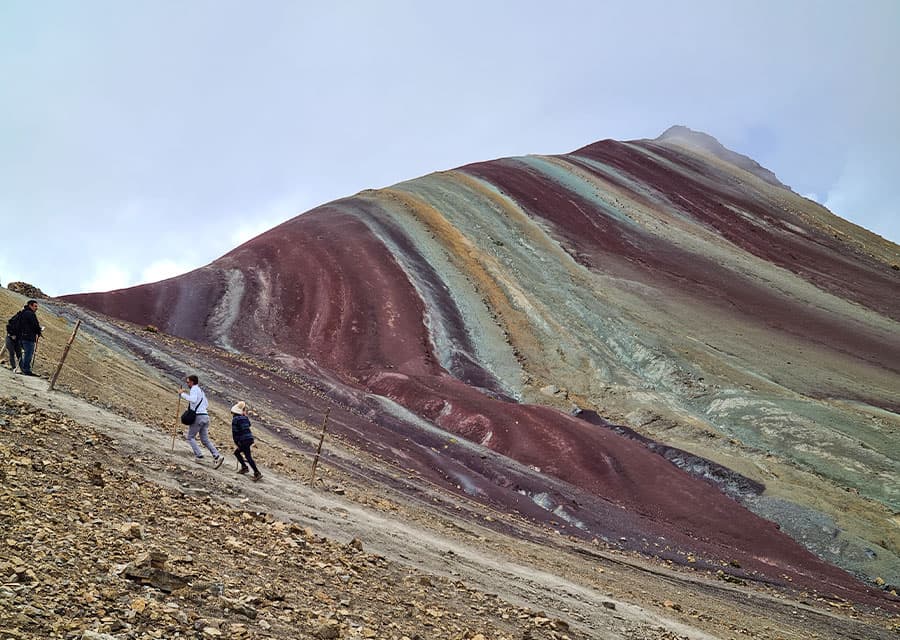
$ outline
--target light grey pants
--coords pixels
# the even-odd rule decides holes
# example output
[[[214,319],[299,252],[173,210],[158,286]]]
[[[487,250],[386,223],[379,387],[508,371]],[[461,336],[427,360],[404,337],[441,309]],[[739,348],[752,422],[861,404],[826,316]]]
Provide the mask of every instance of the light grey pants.
[[[17,361],[22,361],[22,350],[20,342],[8,335],[6,335],[5,342],[5,346],[7,350],[11,369],[15,369],[17,365]]]
[[[219,452],[209,439],[208,430],[210,421],[208,415],[204,414],[198,414],[194,423],[190,425],[187,432],[186,439],[191,447],[196,457],[203,457],[202,451],[196,441],[198,434],[201,442],[210,452],[214,458],[219,458]]]

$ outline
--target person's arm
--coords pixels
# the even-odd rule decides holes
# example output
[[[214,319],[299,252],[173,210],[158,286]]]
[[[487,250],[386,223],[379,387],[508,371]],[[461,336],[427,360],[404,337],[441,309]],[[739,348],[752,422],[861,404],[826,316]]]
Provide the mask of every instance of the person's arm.
[[[182,398],[188,400],[189,408],[193,405],[193,407],[196,411],[200,398],[200,393],[198,388],[195,384],[187,393],[183,392],[180,394]]]

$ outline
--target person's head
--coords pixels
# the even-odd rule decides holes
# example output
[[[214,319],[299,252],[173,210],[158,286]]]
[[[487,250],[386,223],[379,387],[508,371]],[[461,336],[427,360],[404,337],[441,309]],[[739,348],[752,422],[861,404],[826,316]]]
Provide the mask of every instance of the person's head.
[[[231,413],[235,415],[244,415],[246,412],[246,404],[244,401],[240,401],[231,407]]]
[[[26,307],[32,310],[32,311],[36,311],[38,307],[38,304],[36,300],[31,299],[26,303]]]
[[[189,388],[199,384],[199,379],[197,375],[192,374],[188,376],[187,375],[186,382],[187,383]]]

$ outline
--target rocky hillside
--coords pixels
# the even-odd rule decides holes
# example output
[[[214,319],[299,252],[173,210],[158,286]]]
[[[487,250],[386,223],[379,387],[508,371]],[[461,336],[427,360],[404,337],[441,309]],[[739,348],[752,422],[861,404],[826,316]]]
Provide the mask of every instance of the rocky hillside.
[[[531,480],[520,468],[484,448],[466,458],[465,442],[436,431],[427,443],[431,466],[397,454],[424,450],[423,433],[383,421],[383,400],[359,398],[272,362],[268,357],[234,353],[97,316],[70,305],[48,301],[38,311],[46,330],[34,366],[40,378],[25,378],[0,368],[0,543],[0,638],[144,639],[149,638],[416,638],[561,640],[579,638],[674,640],[722,638],[890,638],[896,625],[896,605],[888,592],[822,582],[814,592],[799,580],[770,581],[737,558],[713,565],[699,538],[694,550],[662,559],[630,549],[627,537],[589,540],[561,518],[523,498],[519,512],[501,502],[502,494],[469,492],[460,482],[463,461]],[[256,483],[237,473],[233,456],[219,469],[195,463],[185,442],[174,437],[175,387],[189,371],[198,371],[211,404],[211,437],[223,451],[229,441],[228,408],[236,399],[250,400],[263,479]],[[54,392],[48,392],[46,379],[54,370],[77,317],[84,320]],[[326,438],[314,483],[310,483],[310,464],[328,411]],[[0,312],[10,314],[25,300],[0,289]]]
[[[0,589],[0,637],[73,637],[97,640],[122,637],[211,638],[373,638],[426,636],[439,628],[442,637],[516,639],[526,635],[533,638],[587,638],[569,630],[567,622],[484,595],[462,583],[412,571],[365,550],[359,538],[341,544],[316,535],[307,527],[275,519],[272,514],[216,502],[189,487],[164,487],[145,478],[141,465],[163,466],[154,457],[138,458],[125,468],[110,436],[53,411],[42,411],[25,402],[5,399],[0,401],[4,441],[0,445],[1,521],[6,541],[0,571],[5,583]]]
[[[670,132],[655,141],[601,141],[562,156],[532,156],[477,163],[323,205],[257,237],[200,270],[162,282],[115,292],[69,296],[67,300],[106,314],[271,362],[332,395],[376,426],[365,433],[347,424],[348,431],[395,460],[498,509],[559,522],[568,532],[679,562],[698,557],[707,567],[738,564],[741,576],[828,590],[853,599],[866,590],[834,564],[869,582],[900,583],[898,511],[900,343],[900,248],[840,219],[781,185],[754,163],[695,133]]]

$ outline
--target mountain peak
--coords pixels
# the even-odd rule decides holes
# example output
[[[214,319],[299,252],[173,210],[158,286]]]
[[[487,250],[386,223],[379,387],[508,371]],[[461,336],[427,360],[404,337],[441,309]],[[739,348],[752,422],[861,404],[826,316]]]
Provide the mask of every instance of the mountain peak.
[[[694,151],[699,151],[713,156],[751,173],[768,183],[786,189],[791,189],[779,180],[775,174],[751,158],[733,151],[724,146],[714,137],[704,132],[693,130],[683,125],[673,125],[656,138],[655,142],[678,145]]]
[[[844,239],[837,219],[804,198],[741,172],[765,176],[765,170],[705,135],[677,126],[656,140],[602,140],[568,154],[504,158],[468,165],[327,203],[279,225],[190,274],[131,289],[63,297],[70,302],[238,354],[220,396],[257,395],[289,420],[306,418],[332,401],[340,411],[341,437],[383,454],[390,463],[452,493],[578,537],[618,540],[625,549],[686,559],[688,553],[778,585],[900,608],[896,601],[826,563],[835,562],[856,574],[900,585],[900,556],[880,543],[884,509],[896,508],[896,497],[879,474],[899,460],[896,443],[881,432],[882,416],[900,412],[895,392],[900,349],[892,330],[900,319],[896,298],[897,272]],[[742,443],[769,456],[796,484],[719,466]],[[814,531],[823,518],[838,521],[848,508],[866,516],[841,536],[838,554],[829,535],[815,538],[808,549],[788,533]],[[239,377],[245,355],[247,369],[282,376],[285,384]],[[761,478],[778,486],[780,505],[754,499],[765,491]],[[855,436],[833,449],[830,434],[852,432]],[[614,425],[602,416],[624,416],[634,423]],[[665,552],[641,541],[665,539]],[[686,436],[668,443],[670,428]],[[865,551],[878,548],[877,565]]]

